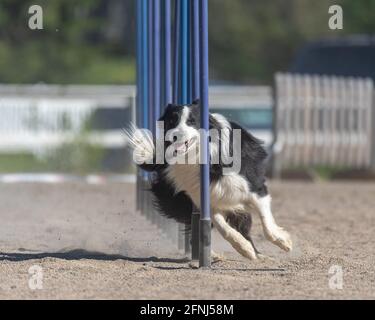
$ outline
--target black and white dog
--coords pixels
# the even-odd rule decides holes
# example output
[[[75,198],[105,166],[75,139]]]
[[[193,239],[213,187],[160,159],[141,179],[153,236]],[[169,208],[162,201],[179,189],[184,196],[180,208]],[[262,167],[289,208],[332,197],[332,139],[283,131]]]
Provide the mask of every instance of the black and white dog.
[[[266,238],[279,247],[287,251],[292,250],[292,242],[289,234],[276,224],[271,211],[271,199],[265,183],[265,160],[267,155],[262,146],[261,142],[236,123],[229,121],[220,114],[210,114],[209,118],[210,130],[210,182],[211,212],[213,225],[218,231],[241,255],[252,260],[261,256],[254,246],[250,236],[250,230],[252,221],[251,213],[256,212],[260,217]],[[200,209],[200,188],[199,143],[201,135],[199,127],[200,121],[200,114],[198,104],[188,106],[168,105],[159,121],[164,127],[159,140],[153,137],[148,133],[135,127],[126,132],[133,150],[133,158],[142,169],[152,173],[151,190],[154,196],[154,202],[159,211],[166,216],[186,224],[190,224],[193,205]],[[233,163],[229,164],[219,153],[232,154],[233,162],[237,159],[241,166],[233,169]],[[239,142],[239,150],[236,155],[235,141]],[[211,131],[219,132],[218,136],[211,135]]]

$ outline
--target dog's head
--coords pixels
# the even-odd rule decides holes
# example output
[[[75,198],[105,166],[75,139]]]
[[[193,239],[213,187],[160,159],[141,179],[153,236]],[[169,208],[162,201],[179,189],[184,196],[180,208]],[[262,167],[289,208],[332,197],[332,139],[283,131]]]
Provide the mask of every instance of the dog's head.
[[[137,163],[141,163],[155,160],[156,155],[156,161],[166,160],[170,164],[178,163],[197,164],[200,154],[200,142],[201,136],[206,134],[200,130],[200,109],[198,103],[194,103],[190,105],[177,105],[169,104],[165,109],[163,114],[159,119],[155,138],[149,130],[138,129],[135,125],[128,130],[124,130],[130,145],[134,150]],[[218,114],[209,114],[209,134],[210,156],[218,161],[221,151],[226,151],[225,154],[229,155],[230,147],[229,140],[231,127],[228,121],[222,116]]]
[[[168,147],[173,144],[174,149],[179,156],[185,155],[194,149],[194,152],[199,145],[200,132],[199,134],[200,122],[200,114],[198,104],[195,103],[191,105],[175,105],[171,104],[167,106],[163,115],[159,120],[163,122],[164,126],[164,136],[166,147]]]

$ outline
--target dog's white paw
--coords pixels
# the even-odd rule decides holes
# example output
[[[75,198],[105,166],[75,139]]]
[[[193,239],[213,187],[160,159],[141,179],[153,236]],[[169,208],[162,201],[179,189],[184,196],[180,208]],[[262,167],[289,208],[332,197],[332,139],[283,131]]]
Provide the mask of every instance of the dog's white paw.
[[[267,238],[276,245],[282,249],[288,252],[292,250],[292,246],[293,246],[291,237],[289,233],[282,228],[281,227],[277,227],[272,233],[267,233]]]
[[[259,253],[257,253],[257,257],[260,262],[275,262],[277,261],[273,258],[269,256]]]
[[[226,259],[224,255],[222,254],[220,254],[214,251],[211,251],[211,258],[212,262],[216,262],[225,261]]]

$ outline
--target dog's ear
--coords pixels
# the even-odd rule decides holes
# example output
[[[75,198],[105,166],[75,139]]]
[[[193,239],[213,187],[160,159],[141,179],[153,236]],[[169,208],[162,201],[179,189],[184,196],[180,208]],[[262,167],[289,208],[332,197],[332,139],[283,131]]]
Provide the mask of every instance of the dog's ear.
[[[200,99],[195,99],[192,104],[194,106],[199,106],[200,102]]]

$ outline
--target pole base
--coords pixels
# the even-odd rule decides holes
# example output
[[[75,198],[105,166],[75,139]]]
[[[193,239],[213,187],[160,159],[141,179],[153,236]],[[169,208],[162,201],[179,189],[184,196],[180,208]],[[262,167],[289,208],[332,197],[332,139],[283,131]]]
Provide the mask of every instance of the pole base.
[[[192,256],[192,260],[199,260],[199,234],[200,218],[200,214],[198,210],[194,210],[192,213],[191,232],[192,230],[191,240]]]
[[[199,252],[199,267],[202,268],[211,268],[211,220],[205,220],[201,219],[200,221]]]

